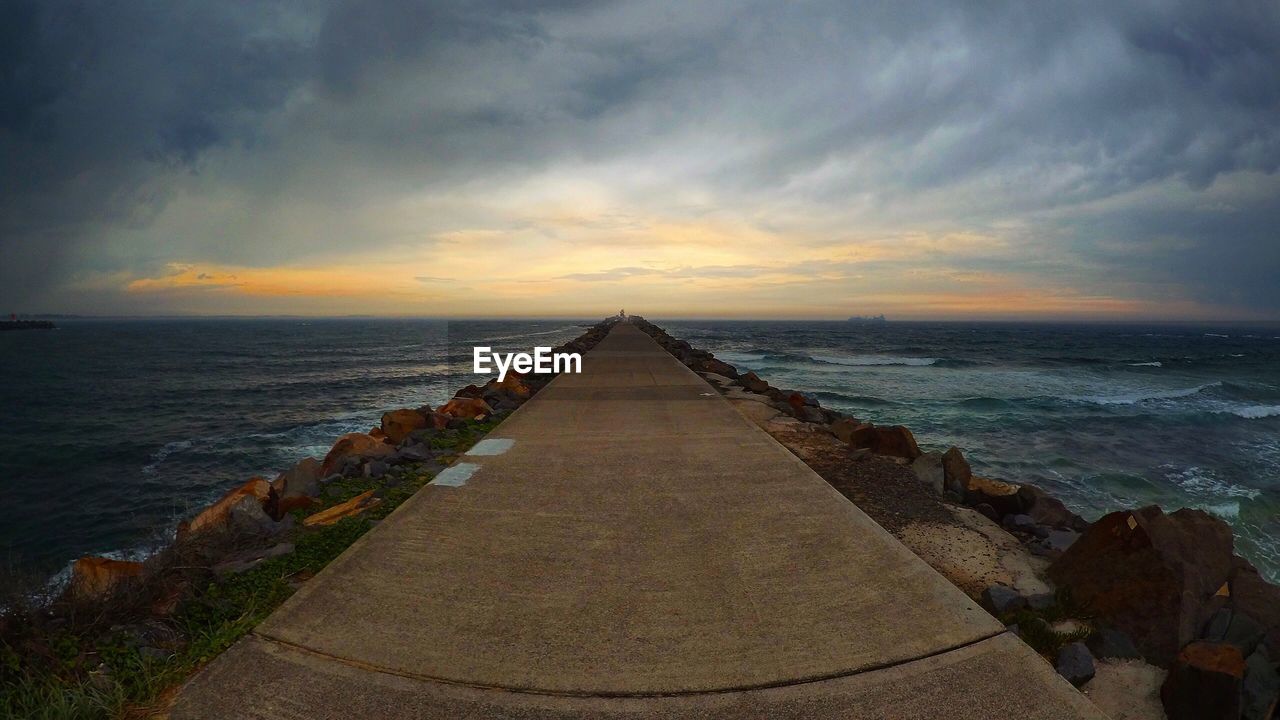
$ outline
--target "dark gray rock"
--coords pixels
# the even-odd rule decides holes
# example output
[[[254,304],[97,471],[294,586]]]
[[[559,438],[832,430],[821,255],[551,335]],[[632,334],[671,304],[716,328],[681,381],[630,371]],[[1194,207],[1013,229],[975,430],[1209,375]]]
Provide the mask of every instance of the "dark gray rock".
[[[1031,534],[1036,524],[1034,519],[1030,516],[1025,514],[1012,514],[1004,516],[1001,522],[1002,526],[1009,530],[1027,533]]]
[[[992,585],[983,591],[981,598],[982,605],[994,614],[999,615],[1025,608],[1027,604],[1026,598],[1013,589],[1003,585]]]
[[[809,423],[824,424],[827,418],[819,408],[808,405],[805,405],[799,409],[798,414],[799,419]]]
[[[406,462],[418,462],[431,459],[433,456],[429,447],[422,444],[417,444],[404,447],[397,452],[395,457],[400,460]]]
[[[1086,639],[1085,643],[1096,658],[1140,659],[1141,655],[1138,651],[1129,637],[1123,632],[1109,628],[1103,628],[1096,631]]]
[[[911,468],[919,481],[923,484],[935,495],[941,496],[944,489],[944,473],[942,461],[942,454],[937,452],[929,452],[923,454],[912,463]]]
[[[1079,538],[1080,533],[1070,530],[1050,530],[1042,540],[1041,544],[1047,549],[1053,552],[1060,553],[1065,552]]]
[[[1056,605],[1057,601],[1055,597],[1052,593],[1037,593],[1027,597],[1027,603],[1029,608],[1033,610],[1042,611],[1050,608]]]
[[[1245,674],[1242,687],[1243,703],[1241,716],[1243,720],[1268,720],[1272,718],[1280,698],[1280,677],[1268,657],[1265,648],[1260,648],[1247,658]]]
[[[370,460],[365,466],[365,476],[372,478],[379,478],[385,475],[389,469],[388,463],[380,460]]]
[[[1077,688],[1081,687],[1094,677],[1096,670],[1094,657],[1084,643],[1078,641],[1067,644],[1059,651],[1055,665],[1056,671]]]
[[[1265,629],[1246,614],[1227,608],[1220,608],[1210,617],[1201,634],[1202,639],[1232,644],[1239,648],[1246,657],[1253,653],[1265,635]]]

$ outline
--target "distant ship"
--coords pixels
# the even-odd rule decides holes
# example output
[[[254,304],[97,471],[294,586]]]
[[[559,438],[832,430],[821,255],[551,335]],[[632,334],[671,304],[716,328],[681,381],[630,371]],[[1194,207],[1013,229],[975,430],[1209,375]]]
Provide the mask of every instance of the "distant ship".
[[[862,324],[882,324],[887,322],[886,317],[883,314],[873,317],[853,316],[848,318],[847,322]]]

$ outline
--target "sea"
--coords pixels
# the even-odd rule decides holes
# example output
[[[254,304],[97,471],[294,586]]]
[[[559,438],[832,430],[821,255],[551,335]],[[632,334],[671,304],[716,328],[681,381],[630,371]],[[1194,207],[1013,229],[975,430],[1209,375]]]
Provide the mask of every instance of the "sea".
[[[169,540],[176,522],[253,475],[272,476],[304,456],[322,456],[338,434],[372,427],[387,408],[442,403],[460,386],[480,379],[471,373],[471,347],[482,344],[506,352],[556,344],[578,336],[592,320],[278,319],[63,320],[57,330],[0,333],[0,550],[9,565],[63,577],[70,561],[87,553],[137,559]],[[1233,526],[1238,550],[1274,581],[1280,580],[1280,325],[1080,324],[651,320],[674,334],[777,386],[811,393],[827,406],[879,424],[906,424],[926,450],[960,446],[979,475],[1041,485],[1089,520],[1114,510],[1152,504],[1205,509]]]

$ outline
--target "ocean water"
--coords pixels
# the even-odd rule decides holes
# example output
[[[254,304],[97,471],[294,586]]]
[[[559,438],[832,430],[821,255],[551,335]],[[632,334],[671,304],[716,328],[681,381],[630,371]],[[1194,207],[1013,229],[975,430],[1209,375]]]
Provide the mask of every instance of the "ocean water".
[[[322,456],[337,435],[374,426],[385,408],[441,403],[470,381],[470,348],[478,343],[507,351],[557,344],[579,335],[590,321],[502,321],[212,319],[192,320],[63,321],[56,331],[0,334],[0,553],[52,575],[83,554],[141,555],[165,541],[177,521],[254,474],[272,475],[305,455]],[[907,424],[927,450],[960,445],[979,473],[1042,485],[1090,520],[1110,510],[1151,503],[1202,508],[1233,524],[1239,550],[1274,579],[1280,579],[1280,328],[927,323],[709,322],[654,320],[674,334],[780,386],[815,393],[823,404],[881,424]]]
[[[60,320],[58,330],[0,333],[0,553],[5,561],[29,571],[56,574],[82,554],[140,557],[167,540],[177,521],[257,473],[269,477],[307,455],[322,457],[339,434],[372,428],[387,408],[444,403],[458,387],[477,380],[471,373],[471,346],[486,345],[505,351],[560,344],[584,332],[575,321],[452,321],[368,319],[186,319],[178,320]]]
[[[1155,503],[1167,509],[1200,507],[1233,525],[1238,550],[1273,580],[1280,580],[1280,326],[1097,325],[977,323],[845,323],[657,321],[668,330],[743,370],[751,369],[776,386],[811,392],[825,405],[877,423],[908,425],[926,450],[960,446],[978,473],[1011,481],[1037,483],[1090,520],[1112,510]]]

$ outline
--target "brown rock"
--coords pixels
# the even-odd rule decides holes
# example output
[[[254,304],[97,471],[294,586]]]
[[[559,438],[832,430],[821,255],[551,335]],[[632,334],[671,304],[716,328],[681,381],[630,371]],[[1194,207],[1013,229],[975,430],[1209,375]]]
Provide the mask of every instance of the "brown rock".
[[[710,358],[702,361],[700,369],[704,372],[709,372],[721,375],[735,380],[739,375],[735,367],[723,361],[714,358]]]
[[[1238,648],[1228,644],[1199,641],[1189,644],[1179,652],[1161,689],[1161,699],[1169,720],[1238,720],[1241,712],[1241,691],[1245,670],[1245,660]]]
[[[532,391],[524,381],[522,375],[513,371],[509,371],[502,381],[490,381],[494,386],[512,397],[523,400],[531,396]]]
[[[920,456],[921,452],[910,430],[903,426],[898,425],[886,427],[875,427],[870,447],[875,454],[904,458],[908,460],[913,460]]]
[[[381,440],[366,434],[357,432],[344,435],[337,440],[323,461],[320,476],[326,477],[338,471],[341,463],[346,457],[353,456],[380,458],[394,454],[394,448]]]
[[[455,397],[439,409],[439,413],[453,417],[465,419],[482,419],[492,413],[492,408],[483,399],[474,398]]]
[[[1070,511],[1062,502],[1034,485],[1022,484],[1018,490],[1025,513],[1031,516],[1037,524],[1082,532],[1087,528],[1088,524],[1083,518]]]
[[[349,500],[307,517],[303,521],[303,526],[324,526],[331,525],[344,518],[357,515],[380,504],[382,499],[373,497],[374,490],[364,492]]]
[[[1023,513],[1024,508],[1021,498],[1018,494],[1019,486],[1002,481],[971,475],[964,494],[965,501],[971,505],[986,504],[990,506],[1002,517],[1006,515]]]
[[[212,529],[226,529],[230,526],[235,509],[243,503],[250,512],[255,504],[259,512],[266,513],[262,508],[272,497],[272,485],[261,477],[254,477],[241,486],[230,491],[217,501],[202,511],[189,521],[179,527],[179,537]]]
[[[944,489],[951,492],[963,500],[972,474],[970,466],[959,449],[953,446],[944,453],[942,458],[944,474]]]
[[[315,505],[319,502],[314,498],[306,496],[291,496],[293,497],[282,498],[278,501],[276,519],[280,518],[292,511],[298,509],[306,509]]]
[[[1094,523],[1048,568],[1049,576],[1060,586],[1068,586],[1076,599],[1115,628],[1128,634],[1151,663],[1168,667],[1181,647],[1195,638],[1211,608],[1210,599],[1225,585],[1232,568],[1232,535],[1229,526],[1201,511],[1184,509],[1167,515],[1154,505],[1143,509],[1110,513]]]
[[[739,383],[748,391],[756,393],[766,393],[770,388],[769,384],[761,379],[753,372],[747,372],[738,378]]]
[[[103,557],[82,557],[73,563],[70,585],[72,594],[79,598],[88,598],[100,596],[111,592],[122,583],[142,575],[143,563],[117,560]]]
[[[1256,620],[1264,630],[1264,642],[1272,658],[1280,658],[1280,587],[1269,583],[1261,577],[1254,566],[1242,558],[1236,556],[1233,560],[1234,570],[1228,586],[1229,600],[1234,609]]]
[[[380,426],[375,426],[369,430],[368,434],[372,437],[379,440],[384,440],[388,437],[386,433]]]
[[[383,414],[381,421],[381,429],[387,439],[394,444],[399,444],[413,431],[427,426],[427,418],[415,410],[409,409],[398,409]]]
[[[854,430],[863,424],[856,419],[848,418],[840,418],[831,424],[830,429],[833,435],[843,442],[849,443]]]
[[[474,384],[469,384],[455,393],[455,397],[462,398],[482,398],[484,389]]]
[[[846,442],[853,448],[858,449],[869,449],[874,445],[877,433],[875,426],[869,423],[858,423],[848,431],[848,438]]]
[[[433,411],[428,415],[425,416],[428,422],[428,427],[437,430],[442,430],[446,428],[451,418],[450,416],[442,413]]]

